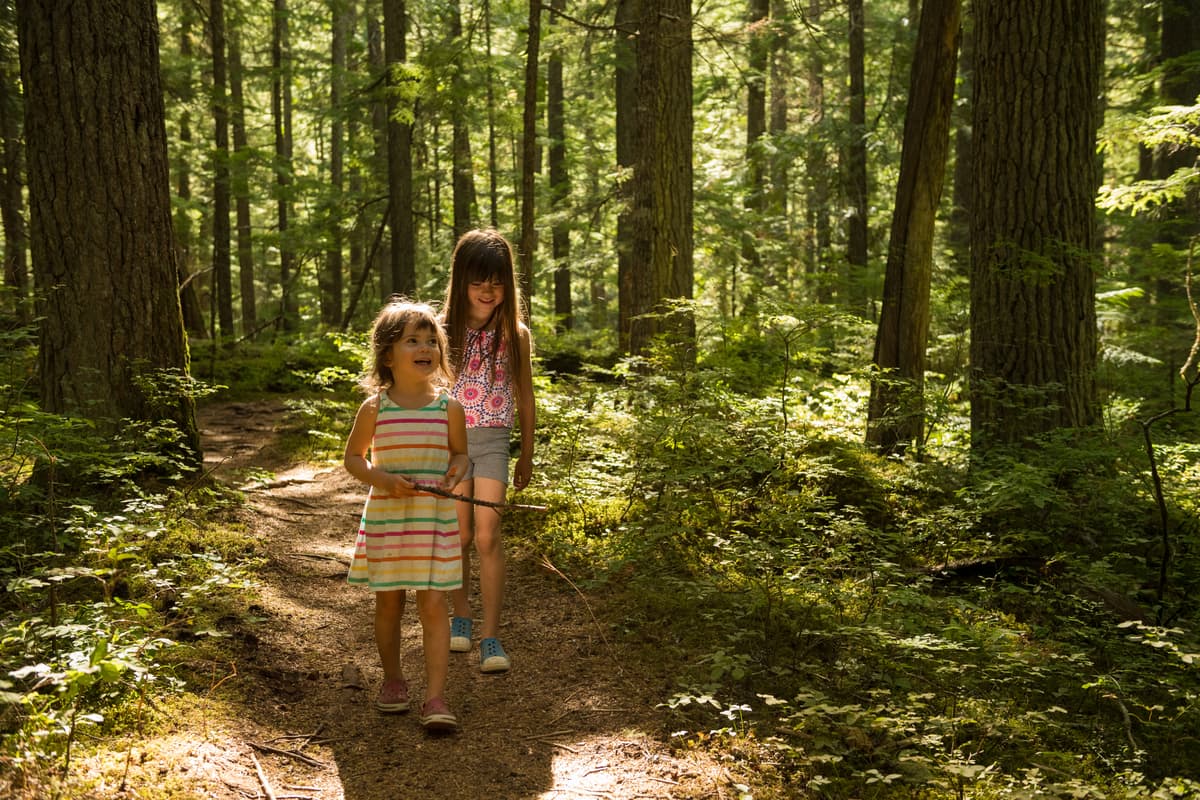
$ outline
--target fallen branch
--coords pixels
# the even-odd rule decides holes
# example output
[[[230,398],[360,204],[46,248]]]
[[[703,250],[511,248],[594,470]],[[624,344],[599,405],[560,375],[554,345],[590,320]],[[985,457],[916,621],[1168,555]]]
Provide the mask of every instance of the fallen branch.
[[[264,752],[271,753],[288,757],[298,760],[311,766],[326,768],[327,764],[296,751],[273,747],[273,746],[258,742],[250,741],[249,744],[254,748]]]
[[[276,800],[276,797],[270,784],[256,756],[251,752],[251,757],[258,777],[263,790],[264,794],[268,800]]]

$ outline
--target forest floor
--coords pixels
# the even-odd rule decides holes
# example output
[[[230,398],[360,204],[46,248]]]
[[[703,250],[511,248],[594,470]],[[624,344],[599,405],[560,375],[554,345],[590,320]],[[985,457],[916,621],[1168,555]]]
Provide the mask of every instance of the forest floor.
[[[238,515],[266,556],[247,618],[227,621],[236,661],[212,668],[212,685],[133,748],[126,796],[346,800],[501,800],[569,798],[737,798],[740,792],[729,769],[708,753],[672,750],[662,703],[671,694],[671,677],[652,651],[615,639],[603,617],[603,600],[582,595],[534,555],[509,549],[507,592],[501,638],[514,662],[510,673],[484,676],[478,669],[478,636],[470,654],[452,654],[448,698],[461,723],[458,733],[434,737],[421,730],[416,709],[423,698],[424,680],[415,603],[411,597],[405,612],[404,663],[415,710],[399,715],[381,715],[372,705],[382,675],[373,639],[373,599],[368,591],[344,581],[365,489],[338,465],[290,463],[277,445],[278,425],[286,413],[281,401],[214,404],[200,412],[206,469],[245,493],[247,503]],[[245,484],[248,469],[269,477]]]

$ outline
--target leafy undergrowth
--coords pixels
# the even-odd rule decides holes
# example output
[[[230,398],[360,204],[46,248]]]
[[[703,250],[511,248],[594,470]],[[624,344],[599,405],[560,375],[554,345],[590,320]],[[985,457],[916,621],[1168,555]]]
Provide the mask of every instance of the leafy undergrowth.
[[[747,797],[1173,797],[1199,793],[1193,755],[1200,750],[1200,649],[1194,632],[1200,567],[1194,547],[1200,480],[1195,419],[1176,417],[1157,445],[1170,518],[1167,562],[1136,426],[1116,424],[1088,438],[1051,440],[984,464],[968,464],[961,407],[940,409],[924,460],[881,458],[860,445],[866,382],[796,355],[772,363],[756,392],[746,372],[746,351],[731,351],[696,368],[631,364],[538,380],[538,472],[525,498],[551,506],[549,515],[513,514],[516,545],[536,552],[591,597],[627,647],[650,647],[677,672],[668,737],[677,749],[720,753]],[[80,423],[41,416],[18,390],[10,390],[0,432],[11,458],[1,473],[0,569],[7,588],[1,611],[0,753],[9,790],[41,786],[72,797],[71,766],[81,749],[119,740],[153,723],[156,698],[210,689],[212,676],[195,670],[220,643],[222,618],[241,615],[258,556],[254,542],[225,513],[241,500],[183,469],[167,429],[108,441]],[[322,358],[272,355],[270,365],[221,362],[229,375],[285,374],[306,390],[283,395],[290,411],[285,440],[297,458],[327,458],[339,450],[356,401],[347,369],[318,366]],[[353,342],[338,342],[339,359],[356,352]]]
[[[924,461],[879,458],[830,421],[863,418],[863,383],[844,377],[802,376],[804,402],[739,395],[719,368],[672,372],[662,367],[628,374],[619,389],[581,380],[542,389],[543,440],[538,447],[550,476],[545,498],[558,510],[535,534],[536,546],[576,582],[609,595],[619,630],[678,664],[677,693],[670,699],[676,747],[718,750],[744,769],[747,796],[899,797],[1175,797],[1200,793],[1194,760],[1200,746],[1200,650],[1195,634],[1197,464],[1193,429],[1179,429],[1160,444],[1174,536],[1166,570],[1139,439],[1119,432],[1068,442],[1049,440],[970,469],[954,446],[931,451]],[[956,419],[942,419],[944,441],[953,442]]]

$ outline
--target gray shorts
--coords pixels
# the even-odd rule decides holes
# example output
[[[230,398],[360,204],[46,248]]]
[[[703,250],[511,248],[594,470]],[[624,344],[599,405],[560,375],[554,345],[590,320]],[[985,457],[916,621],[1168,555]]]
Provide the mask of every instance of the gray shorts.
[[[478,427],[467,429],[468,453],[471,465],[464,480],[476,478],[487,478],[495,480],[507,486],[509,481],[509,453],[512,428],[504,427]]]

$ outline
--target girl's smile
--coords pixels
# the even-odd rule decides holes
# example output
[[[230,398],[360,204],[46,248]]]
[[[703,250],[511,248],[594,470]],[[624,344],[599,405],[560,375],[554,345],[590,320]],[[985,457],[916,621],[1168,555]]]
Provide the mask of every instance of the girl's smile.
[[[386,364],[395,373],[403,372],[408,368],[413,370],[415,374],[424,376],[436,370],[440,362],[440,350],[437,336],[434,331],[406,329],[402,335],[388,347]]]
[[[491,279],[471,282],[468,287],[468,295],[473,315],[478,322],[486,321],[497,307],[503,303],[505,295],[505,286],[501,281]]]

